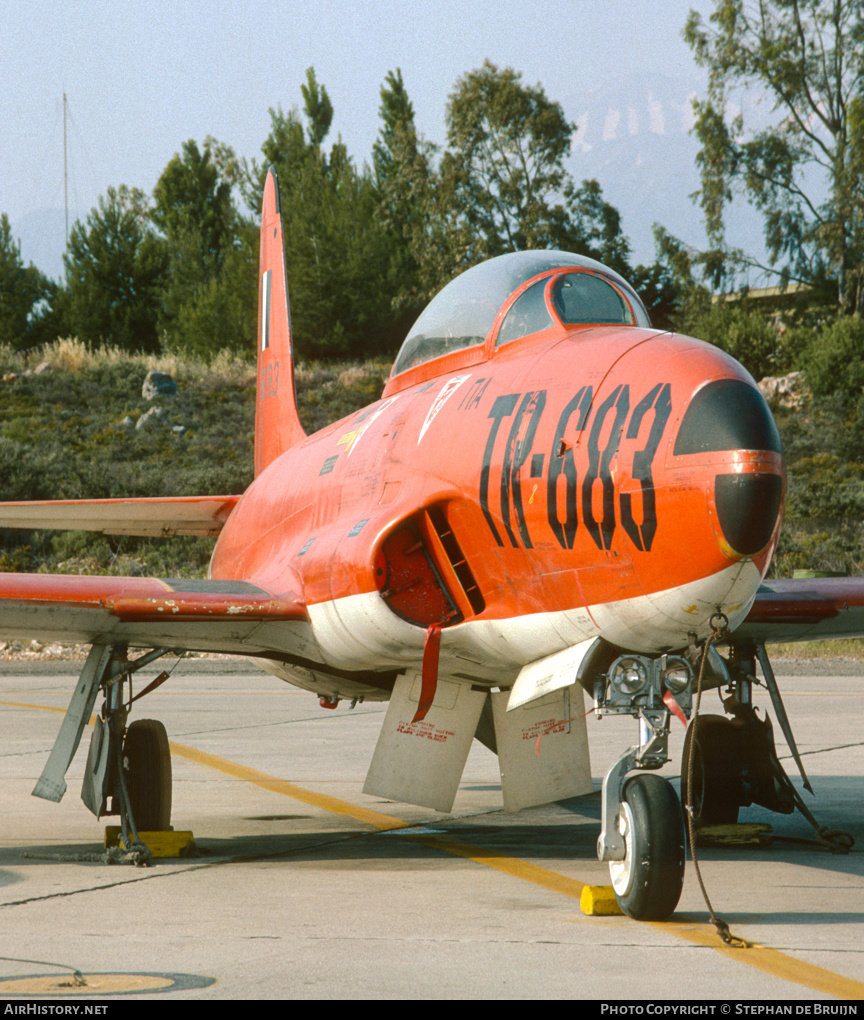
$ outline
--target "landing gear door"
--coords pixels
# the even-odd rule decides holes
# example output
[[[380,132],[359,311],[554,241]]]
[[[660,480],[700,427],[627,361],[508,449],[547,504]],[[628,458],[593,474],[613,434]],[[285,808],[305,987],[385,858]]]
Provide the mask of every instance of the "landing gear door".
[[[363,790],[367,794],[415,804],[443,812],[451,810],[487,693],[470,690],[466,685],[453,683],[439,678],[433,703],[422,722],[412,722],[418,707],[421,685],[420,672],[406,674],[396,682]]]
[[[109,797],[113,795],[113,767],[116,760],[116,750],[113,745],[114,741],[110,726],[103,722],[100,716],[95,719],[94,731],[91,738],[85,774],[82,785],[81,798],[90,811],[98,818],[110,813],[107,809]]]
[[[491,693],[492,705],[505,811],[514,811],[592,792],[592,784],[582,688],[576,683],[507,712],[509,692]]]

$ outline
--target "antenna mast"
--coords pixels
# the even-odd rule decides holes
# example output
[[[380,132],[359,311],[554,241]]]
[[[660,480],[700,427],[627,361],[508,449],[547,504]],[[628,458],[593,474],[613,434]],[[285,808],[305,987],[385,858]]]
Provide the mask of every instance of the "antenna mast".
[[[68,249],[69,230],[68,217],[68,174],[67,151],[67,97],[65,91],[63,93],[63,135],[64,157],[64,197],[65,219],[65,235],[66,245]]]

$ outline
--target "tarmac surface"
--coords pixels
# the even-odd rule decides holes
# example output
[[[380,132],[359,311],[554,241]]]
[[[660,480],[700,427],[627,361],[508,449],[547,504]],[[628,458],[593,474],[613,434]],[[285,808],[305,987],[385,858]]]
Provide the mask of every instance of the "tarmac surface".
[[[802,815],[780,816],[755,807],[741,810],[741,822],[769,822],[776,837],[771,847],[704,848],[698,854],[712,907],[751,947],[729,949],[716,935],[689,859],[681,903],[668,923],[644,924],[622,917],[588,917],[579,910],[582,884],[609,885],[607,866],[596,861],[601,779],[608,765],[637,738],[632,719],[589,719],[594,794],[514,814],[503,812],[496,758],[475,741],[452,815],[364,796],[362,786],[386,705],[370,704],[322,711],[315,698],[234,661],[183,660],[163,687],[135,706],[134,718],[161,718],[173,743],[173,827],[193,831],[200,857],[157,861],[148,869],[102,862],[103,827],[77,798],[87,754],[88,731],[67,776],[69,790],[60,805],[31,797],[68,704],[80,664],[70,662],[0,663],[0,1002],[39,995],[56,1002],[144,999],[565,998],[641,1003],[756,1000],[766,1004],[808,1003],[806,1012],[864,998],[864,675],[864,664],[827,661],[803,668],[775,662],[781,690],[816,796],[804,795],[820,824],[852,833],[857,843],[851,855],[832,855],[812,840],[813,832]],[[674,724],[671,761],[661,773],[676,782],[684,728]],[[780,735],[777,751],[799,789],[802,784]],[[723,712],[713,692],[702,699],[704,712]],[[155,663],[137,689],[161,668]],[[763,689],[756,704],[769,704]]]

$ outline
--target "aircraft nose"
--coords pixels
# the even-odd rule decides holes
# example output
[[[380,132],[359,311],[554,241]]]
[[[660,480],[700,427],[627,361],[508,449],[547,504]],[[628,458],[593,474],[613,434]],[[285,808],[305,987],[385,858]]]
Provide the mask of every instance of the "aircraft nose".
[[[782,503],[783,485],[782,476],[777,474],[747,473],[719,474],[715,477],[714,501],[718,518],[724,537],[733,551],[743,556],[751,556],[761,552],[770,541],[779,518]]]
[[[701,454],[714,466],[713,501],[716,516],[723,538],[731,551],[739,556],[754,556],[766,548],[775,532],[782,510],[784,483],[781,439],[770,410],[758,387],[739,379],[714,380],[696,392],[683,418],[674,447],[675,455]]]

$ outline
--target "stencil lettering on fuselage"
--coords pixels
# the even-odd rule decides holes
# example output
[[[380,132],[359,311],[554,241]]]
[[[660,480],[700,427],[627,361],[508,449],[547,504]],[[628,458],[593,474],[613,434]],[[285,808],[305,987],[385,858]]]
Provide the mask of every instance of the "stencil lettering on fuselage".
[[[532,453],[532,447],[547,400],[547,390],[498,395],[487,414],[491,422],[482,458],[479,487],[480,507],[498,546],[506,545],[490,505],[494,456],[505,419],[512,418],[503,450],[498,485],[501,523],[511,547],[534,548],[524,510],[521,485],[523,465],[531,458],[531,478],[539,477],[546,464],[546,519],[552,535],[562,548],[572,549],[581,522],[599,550],[610,550],[619,523],[637,551],[650,551],[658,527],[652,466],[671,412],[671,384],[659,383],[633,404],[629,383],[619,385],[600,403],[595,405],[592,386],[582,386],[560,412],[548,458],[542,453]],[[628,475],[641,486],[642,522],[635,520],[632,492],[616,493],[616,482],[612,467],[624,439],[637,441],[645,431],[643,424],[653,410],[643,446],[633,452]],[[584,447],[581,487],[573,443],[566,438],[575,432],[577,449],[583,435],[588,437]],[[534,485],[529,503],[533,502],[538,487]]]
[[[483,395],[491,379],[482,377],[474,381],[463,396],[459,406],[459,410],[469,410],[479,406]]]
[[[510,524],[510,497],[512,496],[513,511],[524,548],[532,548],[523,509],[521,487],[521,469],[530,452],[536,430],[546,402],[546,391],[531,391],[524,395],[515,416],[506,445],[501,480],[501,495],[502,515],[511,544],[515,547],[517,542]]]

